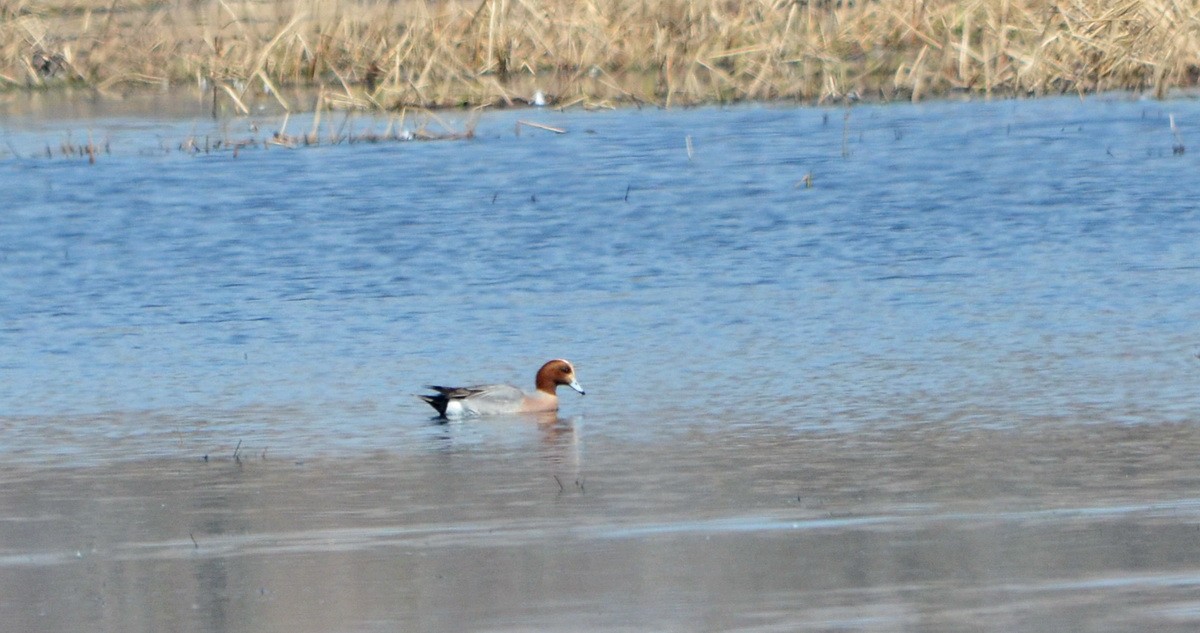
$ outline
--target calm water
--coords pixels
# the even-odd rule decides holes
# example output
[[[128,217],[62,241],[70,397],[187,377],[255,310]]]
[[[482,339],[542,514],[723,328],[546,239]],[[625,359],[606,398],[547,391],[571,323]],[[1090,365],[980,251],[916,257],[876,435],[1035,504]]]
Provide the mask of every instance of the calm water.
[[[492,113],[479,119],[476,139],[188,154],[175,149],[187,138],[264,137],[283,123],[277,115],[227,121],[136,115],[71,118],[9,112],[0,137],[0,620],[21,631],[308,631],[487,630],[1192,631],[1200,622],[1200,433],[1194,421],[1200,358],[1200,101],[1147,102],[1118,97],[855,107]],[[502,381],[530,387],[536,366],[556,355],[574,360],[587,397],[565,390],[556,424],[506,417],[441,425],[414,395],[427,383]],[[108,143],[96,163],[58,156],[60,143],[88,140]],[[347,129],[383,129],[398,122],[358,116]],[[564,136],[516,125],[518,118],[564,128]],[[312,125],[293,117],[292,134]]]

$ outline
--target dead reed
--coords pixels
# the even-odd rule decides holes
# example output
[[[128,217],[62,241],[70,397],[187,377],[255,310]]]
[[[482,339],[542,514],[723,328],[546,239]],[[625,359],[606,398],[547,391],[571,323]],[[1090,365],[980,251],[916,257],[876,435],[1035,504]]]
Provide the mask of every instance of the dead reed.
[[[86,158],[90,164],[95,164],[97,156],[102,153],[111,154],[110,142],[106,139],[101,143],[94,142],[89,133],[86,143],[78,143],[72,140],[69,133],[60,143],[58,147],[59,156],[66,158],[75,157]],[[55,157],[54,150],[50,145],[46,143],[44,153],[47,158]],[[12,155],[18,155],[14,150]]]
[[[256,126],[254,134],[235,136],[228,133],[218,135],[191,135],[177,145],[178,151],[192,155],[231,152],[235,158],[244,149],[267,149],[274,147],[293,149],[302,147],[327,146],[435,140],[466,140],[474,138],[477,121],[474,117],[466,122],[461,130],[453,130],[443,121],[435,120],[440,129],[435,129],[430,121],[419,123],[414,127],[410,127],[404,114],[390,117],[384,130],[380,131],[372,124],[361,130],[355,129],[354,118],[350,113],[343,113],[336,122],[327,117],[324,121],[326,130],[322,131],[322,110],[318,109],[313,116],[308,132],[288,133],[289,115],[285,116],[278,129],[263,135]]]
[[[665,106],[748,100],[838,101],[857,98],[914,100],[953,93],[1022,95],[1119,90],[1150,91],[1161,97],[1173,88],[1194,86],[1200,78],[1200,0],[722,0],[0,0],[0,88],[41,87],[64,81],[114,93],[143,87],[198,86],[241,110],[248,91],[272,94],[287,110],[308,109],[309,104],[288,103],[279,91],[282,86],[322,86],[323,107],[387,109],[523,104],[540,89],[550,104],[598,107],[630,102]]]
[[[202,133],[193,133],[174,144],[161,143],[157,148],[124,148],[126,152],[135,151],[142,154],[159,154],[180,153],[192,156],[227,155],[236,158],[246,150],[292,149],[327,146],[449,140],[468,140],[475,137],[478,118],[473,112],[458,128],[429,111],[414,117],[405,112],[390,114],[382,122],[372,115],[363,121],[364,115],[349,111],[332,113],[320,109],[310,115],[300,115],[305,121],[293,125],[290,112],[282,115],[276,124],[252,124],[249,130],[234,132],[227,125]],[[77,142],[68,132],[56,146],[45,142],[44,150],[20,149],[8,142],[6,151],[0,150],[0,158],[34,158],[87,160],[89,164],[95,164],[98,156],[114,154],[113,143],[108,137],[96,142],[89,131],[85,142]],[[560,134],[567,130],[536,123],[520,121],[517,127],[526,126]],[[289,126],[302,125],[303,131],[289,131]]]

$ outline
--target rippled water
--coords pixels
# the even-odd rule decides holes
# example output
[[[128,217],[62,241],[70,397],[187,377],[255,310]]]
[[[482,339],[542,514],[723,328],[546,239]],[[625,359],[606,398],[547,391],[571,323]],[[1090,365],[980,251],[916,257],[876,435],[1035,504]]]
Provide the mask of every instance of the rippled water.
[[[188,155],[175,149],[185,138],[267,134],[282,117],[226,121],[109,116],[98,119],[8,117],[0,170],[0,508],[0,619],[26,630],[330,631],[437,630],[1130,630],[1193,630],[1200,619],[1200,496],[1194,409],[1200,310],[1200,182],[1193,148],[1200,103],[1139,101],[1119,97],[856,107],[850,110],[760,107],[658,111],[491,113],[480,118],[474,140],[340,145]],[[536,366],[556,355],[574,360],[588,396],[565,392],[558,424],[503,418],[440,425],[414,396],[424,384],[499,380],[530,387]],[[55,154],[67,136],[107,142],[95,164]],[[347,126],[383,129],[397,121],[356,117]],[[516,125],[519,118],[562,128],[564,135]]]

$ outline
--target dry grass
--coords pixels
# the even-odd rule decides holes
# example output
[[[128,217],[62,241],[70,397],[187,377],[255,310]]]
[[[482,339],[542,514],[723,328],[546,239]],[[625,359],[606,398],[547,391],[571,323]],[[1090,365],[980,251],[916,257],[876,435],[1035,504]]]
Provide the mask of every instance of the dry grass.
[[[1200,76],[1200,0],[875,0],[298,0],[0,0],[0,89],[73,83],[110,91],[191,84],[237,107],[250,90],[278,95],[284,86],[320,86],[324,107],[389,109],[518,104],[540,89],[560,105],[600,106],[633,102],[667,106],[746,100],[836,101],[849,98],[918,99],[961,91],[974,94],[1038,94],[1126,89],[1164,94],[1170,88],[1194,86]],[[308,109],[311,103],[295,104],[277,96],[288,109]]]

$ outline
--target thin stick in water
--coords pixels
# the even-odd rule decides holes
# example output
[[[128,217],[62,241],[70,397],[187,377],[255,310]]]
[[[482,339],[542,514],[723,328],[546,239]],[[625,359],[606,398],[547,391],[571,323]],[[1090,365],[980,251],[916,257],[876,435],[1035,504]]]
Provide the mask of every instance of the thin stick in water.
[[[1181,135],[1177,126],[1176,125],[1173,113],[1169,115],[1170,128],[1174,137],[1175,143],[1173,146],[1173,154],[1177,155],[1181,155],[1185,153],[1185,147]]]
[[[518,120],[518,135],[519,133],[519,126],[526,126],[552,132],[558,134],[565,134],[567,130],[560,128],[553,127],[548,125],[522,120]]]

